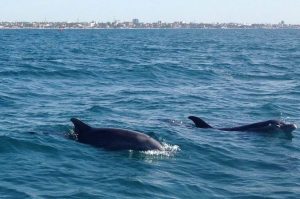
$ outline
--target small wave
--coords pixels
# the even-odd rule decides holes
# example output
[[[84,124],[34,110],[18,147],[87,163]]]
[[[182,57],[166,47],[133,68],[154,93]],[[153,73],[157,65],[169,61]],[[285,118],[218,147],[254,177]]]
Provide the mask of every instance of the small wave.
[[[95,105],[90,107],[86,110],[89,111],[97,113],[106,113],[106,114],[113,111],[112,110],[112,109],[102,106]]]
[[[108,58],[104,61],[106,61],[110,63],[114,63],[129,64],[138,64],[138,62],[132,59],[126,58]]]
[[[93,71],[85,70],[82,71],[74,69],[57,69],[55,70],[42,70],[44,71],[36,70],[28,70],[8,71],[4,71],[0,72],[0,76],[7,77],[36,77],[34,78],[43,77],[47,77],[45,78],[54,77],[62,77],[67,78],[65,77],[70,77],[74,78],[74,77],[78,78],[81,76],[88,77],[86,76],[95,77],[95,75]]]
[[[33,194],[29,193],[25,190],[23,190],[15,186],[10,185],[10,183],[4,182],[6,183],[2,183],[2,185],[0,187],[1,196],[4,198],[33,198]]]
[[[14,100],[16,99],[9,97],[0,95],[0,104],[7,107],[7,106],[11,106],[15,105],[15,101]]]
[[[168,119],[160,119],[160,121],[165,122],[171,125],[172,126],[183,126],[184,124],[184,122],[180,120]]]
[[[4,135],[5,136],[0,136],[1,141],[0,146],[0,152],[3,153],[20,153],[26,151],[38,152],[50,154],[56,154],[58,151],[55,147],[50,144],[44,143],[47,141],[35,139],[29,140],[22,139],[9,137]]]

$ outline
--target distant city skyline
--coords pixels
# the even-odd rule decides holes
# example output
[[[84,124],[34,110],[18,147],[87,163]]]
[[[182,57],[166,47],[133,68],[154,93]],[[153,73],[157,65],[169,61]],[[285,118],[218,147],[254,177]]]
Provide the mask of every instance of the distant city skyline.
[[[132,22],[120,22],[116,21],[111,23],[110,21],[105,23],[101,22],[70,22],[72,23],[64,22],[0,22],[0,29],[57,29],[61,30],[66,29],[300,29],[300,25],[294,25],[286,24],[282,21],[281,23],[275,24],[250,24],[228,23],[211,23],[213,24],[205,23],[188,23],[180,22],[166,23],[161,21],[153,23],[145,23],[141,22],[137,19],[133,19]]]
[[[224,1],[220,0],[131,0],[87,0],[83,1],[79,0],[45,0],[41,1],[33,0],[2,0],[0,8],[0,21],[26,21],[30,22],[37,21],[39,22],[44,21],[62,22],[63,21],[71,22],[82,21],[99,21],[103,22],[119,20],[122,21],[131,21],[135,18],[142,22],[152,22],[159,21],[172,22],[176,21],[214,23],[216,22],[225,23],[233,22],[238,23],[269,23],[276,24],[283,20],[287,24],[300,24],[300,0],[228,0]]]

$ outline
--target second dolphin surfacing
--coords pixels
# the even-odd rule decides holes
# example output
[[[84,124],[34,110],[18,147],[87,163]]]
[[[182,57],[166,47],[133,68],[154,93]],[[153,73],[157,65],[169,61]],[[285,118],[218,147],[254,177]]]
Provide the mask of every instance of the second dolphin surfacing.
[[[228,131],[233,131],[252,132],[271,133],[281,132],[286,133],[290,133],[294,131],[298,127],[294,124],[288,124],[281,121],[275,120],[266,120],[268,121],[259,122],[241,126],[229,128],[218,128],[219,130]],[[194,123],[196,127],[201,128],[214,128],[208,124],[203,120],[202,119],[195,116],[189,116],[188,118],[192,120]]]
[[[77,141],[83,143],[92,145],[92,146],[104,148],[110,150],[132,150],[139,151],[158,150],[162,150],[163,148],[159,142],[147,135],[139,132],[122,129],[112,128],[94,128],[75,118],[71,118],[71,120],[74,125],[74,133],[75,131]]]

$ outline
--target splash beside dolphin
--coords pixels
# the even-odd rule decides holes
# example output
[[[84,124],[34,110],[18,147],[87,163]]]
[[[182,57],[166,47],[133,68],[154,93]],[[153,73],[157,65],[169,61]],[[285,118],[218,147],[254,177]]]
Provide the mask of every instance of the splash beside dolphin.
[[[259,122],[241,126],[229,128],[218,128],[219,130],[228,131],[233,131],[252,132],[261,132],[272,133],[279,132],[288,133],[292,133],[298,127],[294,124],[289,124],[282,122],[284,121],[273,120],[269,120],[267,121]],[[189,116],[188,118],[192,120],[194,123],[196,127],[201,128],[214,128],[208,124],[203,120],[202,119],[195,116]]]
[[[94,128],[75,118],[71,118],[71,120],[74,125],[74,133],[75,131],[77,141],[82,143],[89,144],[96,147],[99,147],[111,150],[132,150],[139,151],[158,150],[162,150],[163,148],[159,142],[147,135],[139,132],[122,129],[112,128]]]

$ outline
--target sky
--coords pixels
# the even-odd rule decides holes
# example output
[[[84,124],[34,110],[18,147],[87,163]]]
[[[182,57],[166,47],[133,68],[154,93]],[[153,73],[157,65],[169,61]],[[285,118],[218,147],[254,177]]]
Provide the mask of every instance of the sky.
[[[278,23],[283,20],[288,24],[300,24],[300,0],[0,0],[0,21],[8,21],[12,22],[17,21],[65,21],[69,22],[96,21],[104,22],[117,20],[124,21],[132,21],[133,18],[137,18],[142,22],[155,22],[160,20],[167,22],[181,21],[190,22],[204,22],[208,23],[221,22],[254,23]]]

